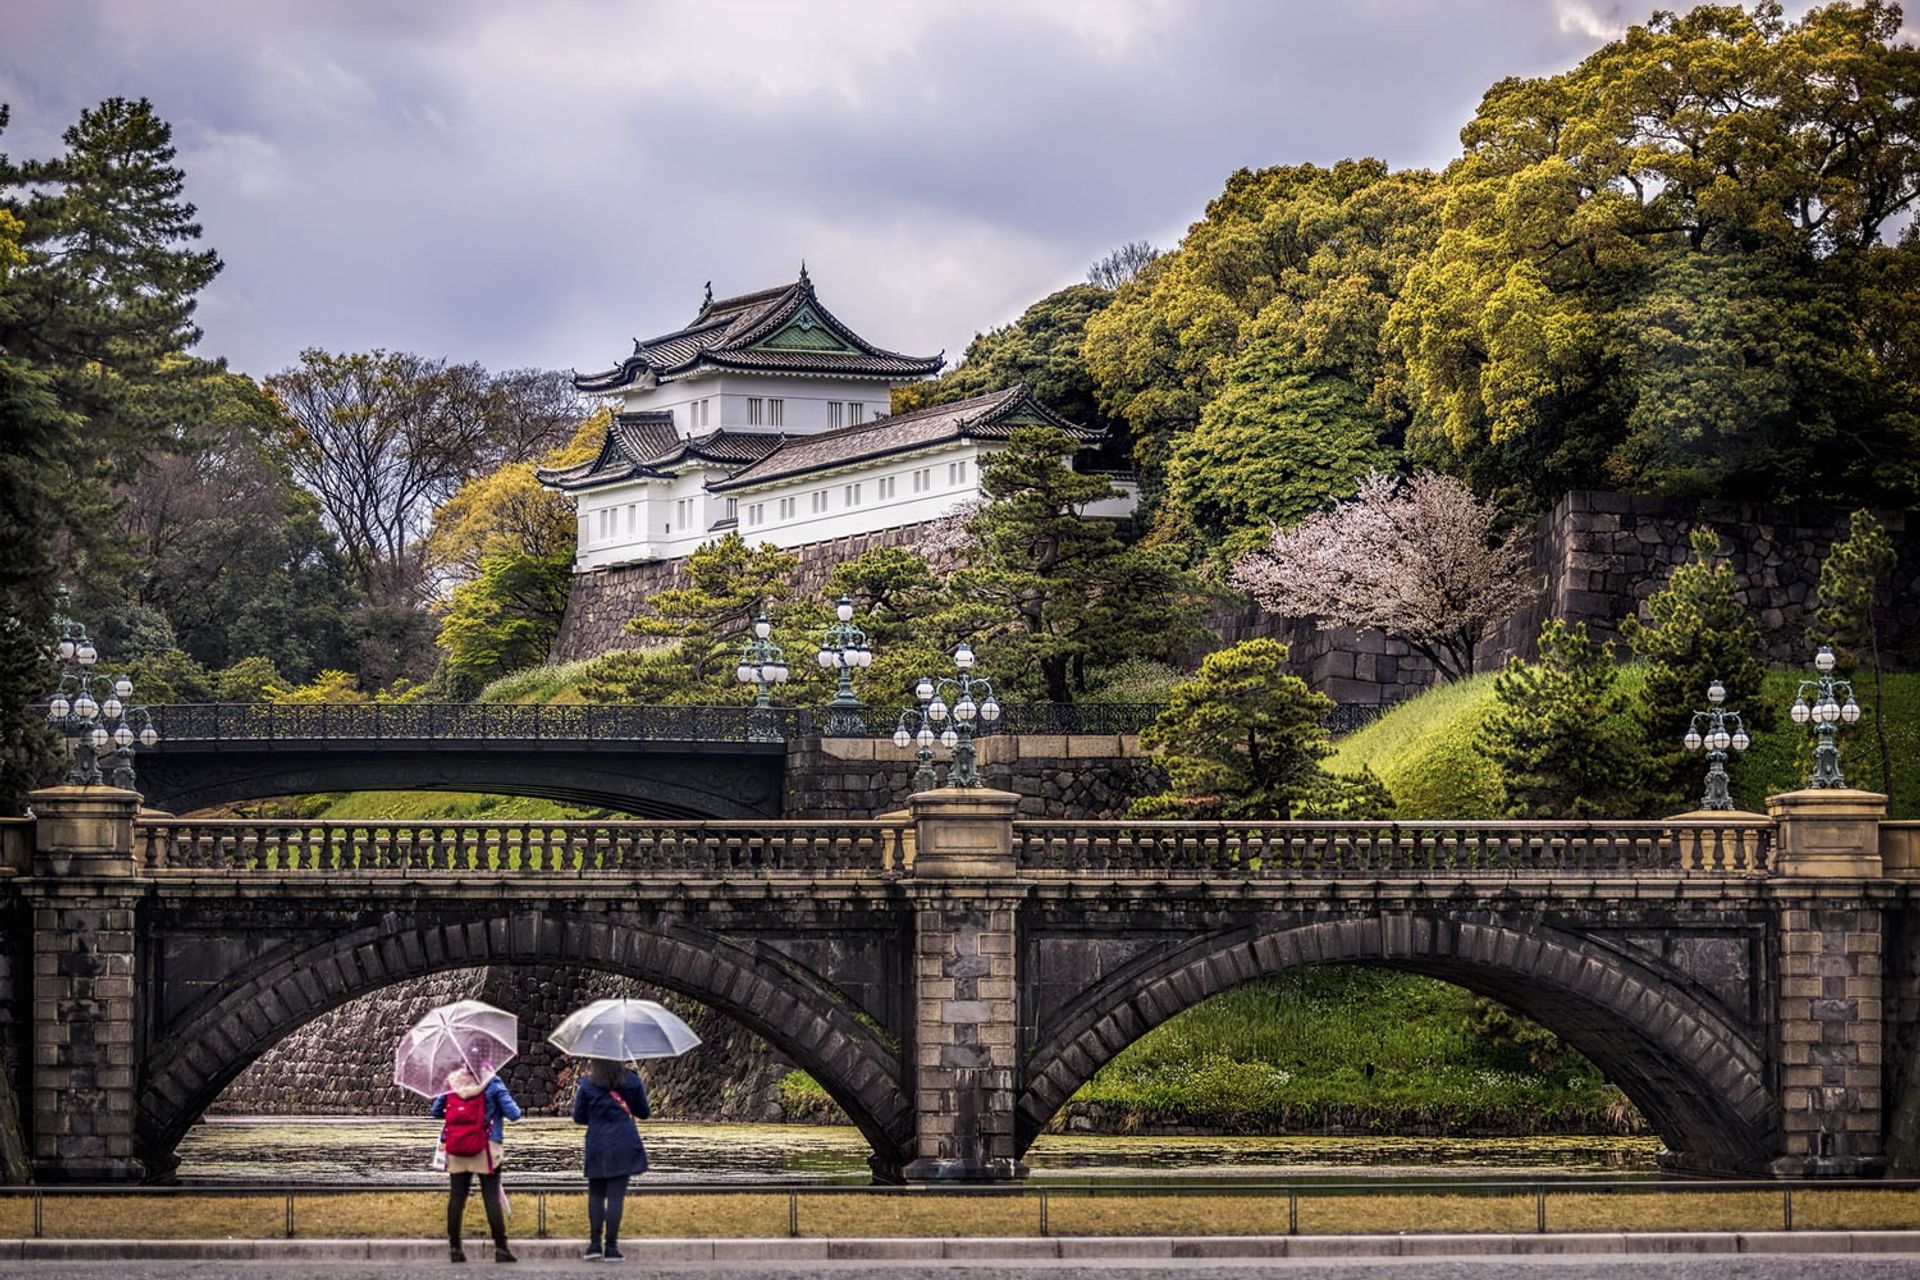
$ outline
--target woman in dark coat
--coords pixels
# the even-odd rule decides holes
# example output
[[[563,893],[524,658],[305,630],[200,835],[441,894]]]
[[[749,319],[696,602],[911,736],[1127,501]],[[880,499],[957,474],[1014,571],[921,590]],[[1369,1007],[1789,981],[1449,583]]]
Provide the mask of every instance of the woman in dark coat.
[[[571,1111],[574,1122],[587,1127],[584,1143],[584,1170],[588,1183],[589,1246],[585,1259],[622,1260],[617,1241],[629,1178],[648,1169],[647,1155],[634,1121],[647,1118],[650,1112],[644,1085],[638,1074],[624,1064],[604,1059],[587,1059],[587,1068],[579,1083]]]

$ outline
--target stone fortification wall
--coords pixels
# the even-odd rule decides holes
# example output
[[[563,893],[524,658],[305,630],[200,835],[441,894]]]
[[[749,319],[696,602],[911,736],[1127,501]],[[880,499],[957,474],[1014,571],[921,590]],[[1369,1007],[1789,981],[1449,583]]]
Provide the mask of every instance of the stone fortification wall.
[[[1018,813],[1023,817],[1103,819],[1123,816],[1132,798],[1163,788],[1166,775],[1131,735],[992,735],[979,740],[977,761],[987,786],[1019,795]],[[897,749],[889,739],[823,738],[793,743],[788,754],[786,813],[832,819],[864,818],[905,807],[917,762],[912,751]],[[946,751],[936,763],[944,776]]]
[[[684,584],[684,558],[601,569],[575,575],[552,655],[553,661],[570,661],[633,645],[624,628],[627,621],[642,611],[645,600],[660,591]],[[874,547],[915,545],[931,526],[923,523],[810,544],[792,550],[799,560],[794,579],[796,593],[805,596],[820,592],[836,565],[855,559]]]
[[[767,1121],[786,1120],[779,1084],[792,1068],[768,1045],[723,1016],[659,988],[599,971],[547,965],[532,966],[462,969],[402,983],[344,1005],[299,1029],[255,1062],[224,1091],[212,1110],[224,1114],[418,1114],[424,1101],[391,1084],[393,1047],[407,1028],[434,1006],[461,999],[477,999],[520,1014],[521,1054],[502,1072],[517,1101],[531,1114],[565,1114],[574,1092],[570,1062],[545,1040],[567,1012],[597,998],[640,997],[660,1000],[686,1019],[704,1043],[682,1059],[645,1064],[644,1071],[656,1114],[669,1119]]]
[[[1774,507],[1707,500],[1647,498],[1600,491],[1575,491],[1564,496],[1531,531],[1531,572],[1542,588],[1531,603],[1488,631],[1476,665],[1496,671],[1512,656],[1532,657],[1539,628],[1548,617],[1584,623],[1600,637],[1617,637],[1620,620],[1639,609],[1688,555],[1688,533],[1699,524],[1716,529],[1729,552],[1746,601],[1761,626],[1769,660],[1787,666],[1806,662],[1812,649],[1807,637],[1821,562],[1833,542],[1846,533],[1849,511],[1839,507]],[[1224,643],[1265,636],[1284,640],[1292,650],[1291,665],[1310,685],[1340,702],[1382,703],[1410,696],[1434,682],[1432,665],[1399,640],[1349,628],[1318,631],[1310,621],[1279,618],[1251,606],[1223,601],[1208,621]],[[560,661],[591,656],[625,644],[623,627],[650,594],[679,582],[682,562],[668,561],[577,574],[553,657]],[[1899,579],[1882,629],[1891,656],[1906,664],[1920,662],[1920,527],[1903,512],[1882,512],[1900,551]],[[918,525],[800,547],[796,586],[801,593],[817,592],[834,566],[879,545],[915,545],[928,526]]]

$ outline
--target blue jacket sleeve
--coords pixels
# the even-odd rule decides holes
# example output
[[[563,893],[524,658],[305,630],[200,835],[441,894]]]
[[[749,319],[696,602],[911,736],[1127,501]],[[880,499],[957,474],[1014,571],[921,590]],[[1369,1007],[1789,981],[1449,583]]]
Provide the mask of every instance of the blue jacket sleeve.
[[[650,1109],[643,1081],[637,1073],[628,1072],[620,1084],[620,1093],[636,1120],[650,1117]]]
[[[572,1105],[571,1112],[573,1123],[580,1125],[585,1125],[589,1123],[588,1110],[587,1082],[583,1081],[577,1086]]]
[[[430,1105],[430,1117],[443,1120],[445,1114],[446,1100],[446,1094],[434,1096]]]
[[[496,1075],[489,1083],[487,1091],[492,1094],[500,1114],[508,1120],[516,1121],[522,1118],[523,1112],[502,1081]]]

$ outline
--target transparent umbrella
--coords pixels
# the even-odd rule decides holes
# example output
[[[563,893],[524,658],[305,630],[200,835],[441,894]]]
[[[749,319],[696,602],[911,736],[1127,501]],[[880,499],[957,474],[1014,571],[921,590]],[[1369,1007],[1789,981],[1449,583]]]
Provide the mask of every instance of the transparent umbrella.
[[[548,1038],[560,1051],[577,1056],[623,1061],[676,1057],[701,1044],[700,1039],[685,1022],[655,1001],[640,999],[609,999],[592,1002],[568,1015]]]
[[[431,1010],[403,1036],[395,1051],[394,1083],[430,1099],[450,1090],[449,1078],[457,1071],[464,1071],[476,1084],[484,1084],[517,1054],[517,1016],[476,1000],[464,1000]]]

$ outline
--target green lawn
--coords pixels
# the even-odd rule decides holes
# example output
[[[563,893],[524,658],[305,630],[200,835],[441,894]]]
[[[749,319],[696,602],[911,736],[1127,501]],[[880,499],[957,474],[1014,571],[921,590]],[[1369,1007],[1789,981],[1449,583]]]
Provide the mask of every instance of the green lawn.
[[[1219,994],[1165,1023],[1126,1048],[1077,1093],[1070,1106],[1107,1130],[1188,1126],[1223,1132],[1295,1132],[1337,1130],[1356,1132],[1634,1132],[1642,1126],[1636,1111],[1582,1057],[1556,1044],[1537,1067],[1522,1047],[1481,1035],[1470,1025],[1477,1001],[1468,991],[1436,980],[1378,969],[1343,967],[1300,971],[1250,983]]]

